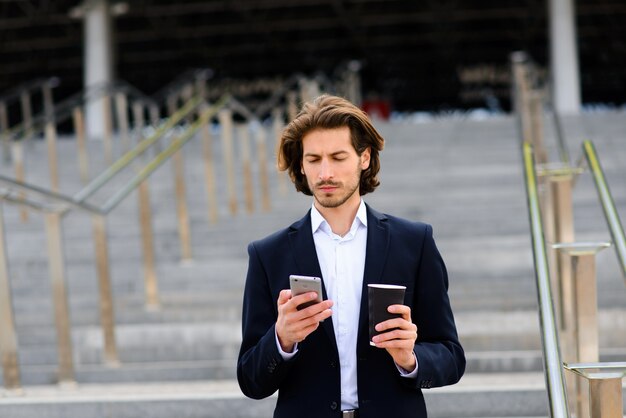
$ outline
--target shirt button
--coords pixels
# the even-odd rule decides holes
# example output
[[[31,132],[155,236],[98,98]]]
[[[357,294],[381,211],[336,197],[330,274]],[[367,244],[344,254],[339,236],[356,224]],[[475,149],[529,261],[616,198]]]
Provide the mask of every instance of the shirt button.
[[[333,401],[330,405],[331,410],[336,411],[338,407],[338,403]]]

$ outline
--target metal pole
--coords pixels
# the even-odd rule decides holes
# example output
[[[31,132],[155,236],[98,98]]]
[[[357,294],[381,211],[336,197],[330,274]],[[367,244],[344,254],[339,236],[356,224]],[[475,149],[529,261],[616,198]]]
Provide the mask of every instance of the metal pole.
[[[104,145],[105,160],[108,166],[113,162],[112,139],[113,133],[113,123],[111,109],[111,99],[109,95],[105,95],[102,99],[102,103],[104,126],[104,137],[103,139]]]
[[[60,382],[75,382],[72,352],[72,342],[70,332],[69,310],[65,284],[65,270],[64,265],[63,242],[61,232],[61,216],[56,213],[45,213],[45,219],[50,275],[51,275],[54,307],[55,325],[56,325],[59,368],[58,374]]]
[[[543,139],[544,134],[543,129],[543,116],[542,93],[536,89],[528,91],[528,109],[530,116],[530,124],[531,140],[537,154],[537,162],[540,164],[547,163],[548,158]]]
[[[153,243],[152,220],[149,192],[149,186],[147,180],[143,180],[139,185],[138,189],[140,213],[140,220],[144,265],[144,278],[146,305],[146,310],[158,310],[160,306],[158,283],[156,274],[155,263],[155,257]]]
[[[85,131],[85,127],[83,113],[80,107],[75,107],[73,110],[73,120],[77,141],[77,148],[79,172],[82,184],[88,183],[89,179],[89,170],[88,153],[86,148]]]
[[[99,300],[101,323],[103,332],[104,348],[104,359],[106,364],[110,366],[115,367],[119,365],[119,361],[116,344],[115,333],[115,329],[114,308],[111,287],[108,248],[107,243],[106,220],[105,216],[101,215],[93,215],[92,220],[94,239],[94,245],[98,278],[99,292]]]
[[[127,109],[128,107],[127,98],[124,93],[116,93],[115,98],[119,132],[120,140],[122,144],[122,148],[124,152],[128,151],[130,147],[129,130],[129,125]]]
[[[243,169],[243,178],[246,207],[248,213],[254,213],[254,198],[252,182],[252,174],[250,152],[250,142],[249,127],[248,123],[243,125],[238,125],[237,128],[241,144],[241,153]]]
[[[179,238],[181,242],[181,257],[183,262],[187,261],[191,261],[192,257],[189,218],[186,197],[186,193],[184,173],[184,166],[183,151],[179,149],[173,156],[173,162],[175,182],[175,191],[177,210],[178,226]]]
[[[529,93],[530,89],[528,83],[527,55],[522,52],[516,52],[511,55],[513,78],[514,85],[516,86],[515,90],[516,94],[516,111],[518,112],[520,120],[520,128],[523,141],[529,141],[532,145],[533,141],[531,135],[532,130],[529,109]]]
[[[235,177],[233,157],[233,130],[232,111],[228,109],[223,109],[218,112],[218,117],[222,132],[221,136],[223,152],[227,174],[227,180],[229,199],[229,206],[231,214],[236,216],[238,207],[235,184]]]
[[[590,392],[590,413],[592,418],[622,418],[623,403],[622,382],[622,377],[604,379],[589,379]]]
[[[22,116],[24,127],[24,140],[29,141],[33,134],[32,108],[30,96],[28,91],[25,90],[21,92],[20,97]]]
[[[56,143],[56,129],[55,125],[53,121],[47,121],[45,128],[45,133],[48,152],[48,158],[50,177],[51,187],[52,191],[57,192],[59,191],[58,158],[57,156]]]
[[[140,142],[143,137],[142,131],[145,125],[145,120],[144,116],[143,107],[140,102],[134,102],[132,106],[135,134],[135,139],[136,137],[135,143]]]
[[[586,379],[589,384],[589,389],[590,407],[588,412],[592,418],[622,418],[623,406],[622,380],[626,373],[626,362],[596,362],[592,363],[563,364],[565,368]]]
[[[15,180],[21,183],[25,183],[24,157],[23,148],[23,140],[19,140],[15,141],[11,144],[12,153],[12,157],[14,162],[15,174]],[[28,211],[25,206],[20,206],[20,218],[22,222],[27,222],[29,217]],[[27,195],[25,193],[20,191],[18,195],[20,199],[24,199]]]
[[[0,101],[0,141],[2,145],[3,155],[5,163],[10,163],[11,159],[10,143],[10,139],[7,134],[8,128],[8,116],[5,102]]]
[[[157,105],[153,105],[149,107],[149,112],[150,122],[155,130],[156,129],[157,129],[159,125],[160,117],[160,113],[159,108]],[[161,150],[161,146],[160,142],[157,142],[154,147],[156,153],[159,153]]]
[[[259,167],[259,173],[261,189],[261,195],[262,209],[265,211],[271,211],[270,195],[267,166],[268,161],[267,157],[266,132],[262,125],[260,125],[258,131],[256,139],[257,139],[257,147]]]
[[[531,231],[539,304],[540,323],[542,332],[544,367],[549,400],[550,416],[554,418],[569,418],[569,411],[563,373],[558,334],[558,326],[555,319],[547,258],[537,191],[537,186],[532,147],[529,142],[523,141],[524,168],[529,214],[531,225]]]
[[[205,181],[208,203],[208,219],[213,224],[217,222],[218,218],[217,196],[216,191],[215,175],[212,146],[213,139],[210,130],[210,120],[208,123],[203,125],[201,129],[202,137]]]
[[[572,349],[568,352],[575,363],[591,363],[598,362],[599,356],[598,320],[597,311],[597,292],[595,258],[597,253],[611,244],[607,243],[575,243],[567,244],[555,244],[556,249],[560,250],[561,254],[570,259],[572,274],[570,280],[570,287],[572,291],[571,298],[563,301],[570,316],[566,320],[569,325],[568,334],[571,339]],[[576,382],[570,382],[575,386],[572,400],[576,402],[577,417],[584,418],[589,416],[589,400],[587,396],[588,391],[586,381],[580,376],[569,374],[567,375],[576,377]]]
[[[287,107],[287,112],[289,121],[293,121],[297,116],[298,112],[297,95],[295,91],[290,91],[286,93]]]
[[[2,361],[2,365],[4,385],[7,389],[13,389],[21,387],[18,357],[18,348],[17,335],[15,330],[12,299],[8,267],[8,259],[6,249],[3,209],[2,202],[0,202],[0,354]]]
[[[275,142],[275,153],[278,157],[280,150],[280,143],[283,127],[282,112],[280,108],[275,108],[272,113],[273,119],[273,134]],[[287,176],[285,172],[279,170],[277,171],[279,186],[279,191],[281,195],[285,196],[288,190],[287,185]],[[288,108],[291,119],[292,113],[297,112],[293,95],[294,94],[288,95]],[[294,114],[292,118],[296,118]]]
[[[562,355],[565,361],[572,361],[575,357],[575,340],[573,319],[574,315],[573,307],[570,302],[573,298],[572,269],[568,254],[561,253],[556,255],[557,286],[555,298],[559,300],[560,314],[561,323],[560,323]],[[554,206],[553,219],[555,231],[555,243],[570,243],[574,241],[572,194],[572,176],[567,174],[562,176],[549,176],[548,184],[552,192],[552,201]],[[576,377],[568,373],[565,377],[567,384],[569,402],[574,403],[576,399]]]

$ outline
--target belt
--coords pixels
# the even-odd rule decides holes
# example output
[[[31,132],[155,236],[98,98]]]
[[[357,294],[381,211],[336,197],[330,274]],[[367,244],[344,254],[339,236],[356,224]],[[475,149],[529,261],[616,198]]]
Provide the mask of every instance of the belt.
[[[342,418],[359,418],[359,415],[358,410],[345,410],[347,411],[342,411]]]

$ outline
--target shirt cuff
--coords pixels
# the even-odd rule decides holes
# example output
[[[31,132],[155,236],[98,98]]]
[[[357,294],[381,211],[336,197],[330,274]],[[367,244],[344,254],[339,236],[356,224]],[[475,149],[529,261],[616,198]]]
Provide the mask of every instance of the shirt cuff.
[[[276,330],[275,333],[275,339],[278,350],[283,359],[283,360],[287,361],[291,359],[297,354],[298,348],[298,343],[295,344],[294,347],[293,351],[290,353],[285,352],[282,348],[280,344],[278,338]]]
[[[401,367],[396,364],[396,368],[397,368],[401,376],[405,378],[415,378],[417,377],[418,367],[417,359],[414,352],[413,351],[413,355],[416,361],[415,367],[413,371],[408,371]],[[279,348],[280,350],[280,346],[279,344]]]

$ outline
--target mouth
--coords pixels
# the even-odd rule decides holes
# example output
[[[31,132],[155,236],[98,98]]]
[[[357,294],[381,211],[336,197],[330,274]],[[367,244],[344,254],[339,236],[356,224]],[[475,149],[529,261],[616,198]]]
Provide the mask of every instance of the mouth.
[[[323,184],[317,186],[317,189],[325,193],[330,193],[334,191],[339,187],[338,185],[330,184]]]

